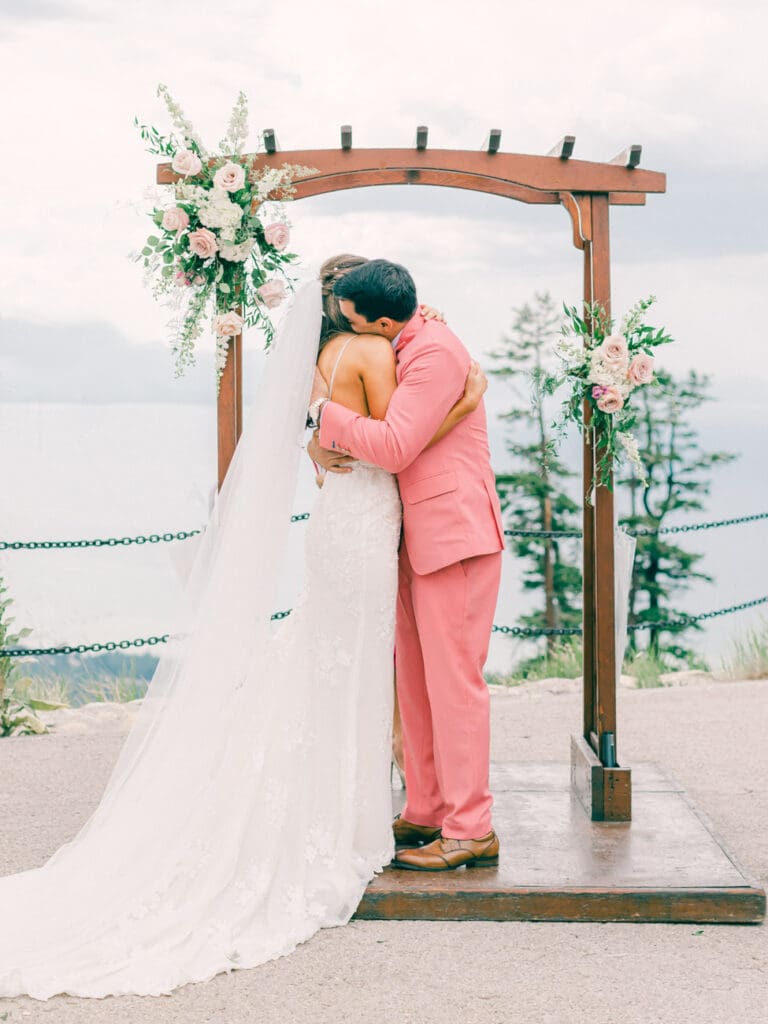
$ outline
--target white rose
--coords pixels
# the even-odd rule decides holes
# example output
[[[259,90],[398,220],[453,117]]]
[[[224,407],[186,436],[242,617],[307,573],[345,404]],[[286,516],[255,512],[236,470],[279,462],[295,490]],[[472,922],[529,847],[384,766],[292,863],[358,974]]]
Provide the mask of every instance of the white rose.
[[[193,176],[200,172],[202,164],[199,157],[192,150],[179,150],[173,157],[171,167],[177,173],[186,176]]]
[[[234,192],[239,190],[243,187],[245,180],[245,173],[244,168],[240,165],[232,162],[228,162],[216,171],[213,179],[215,186],[228,192]]]
[[[232,310],[225,313],[215,316],[213,320],[213,326],[215,334],[220,338],[231,337],[241,333],[244,322],[243,317],[239,315],[236,311]]]

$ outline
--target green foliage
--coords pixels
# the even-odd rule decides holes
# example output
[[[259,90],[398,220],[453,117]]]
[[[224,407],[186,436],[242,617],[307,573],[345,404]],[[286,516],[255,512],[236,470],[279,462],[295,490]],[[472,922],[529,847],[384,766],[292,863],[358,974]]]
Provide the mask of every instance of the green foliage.
[[[147,689],[146,680],[138,679],[135,674],[127,676],[121,676],[103,677],[80,687],[80,702],[106,702],[127,703],[144,697]]]
[[[576,678],[582,676],[582,645],[580,637],[555,638],[543,654],[521,661],[512,668],[511,675],[517,679],[538,680],[550,678]]]
[[[734,680],[757,679],[768,679],[768,620],[761,618],[759,625],[745,630],[731,642],[730,649],[723,659],[722,668],[728,678]]]
[[[641,651],[626,659],[623,668],[623,673],[635,677],[637,688],[650,688],[663,686],[661,675],[670,670],[661,658],[648,651]]]
[[[5,737],[25,733],[44,733],[48,729],[35,713],[39,710],[50,710],[59,705],[24,693],[24,681],[19,678],[19,671],[12,658],[0,658],[0,736]],[[27,627],[14,631],[10,624],[15,620],[7,612],[13,602],[11,598],[7,597],[8,589],[2,577],[0,577],[0,649],[13,648],[33,631]]]
[[[657,374],[658,386],[653,389],[642,389],[638,397],[636,428],[647,474],[647,487],[643,487],[633,471],[618,482],[630,491],[631,512],[621,520],[630,531],[640,528],[656,530],[668,524],[669,517],[681,513],[703,511],[703,499],[709,494],[712,468],[731,461],[737,456],[726,452],[708,452],[701,448],[697,431],[690,421],[690,414],[709,399],[710,379],[693,371],[679,380],[661,369]],[[694,580],[713,581],[710,576],[698,568],[703,555],[688,551],[673,539],[675,535],[638,536],[629,604],[629,623],[637,623],[677,617],[683,613],[673,603],[674,597],[686,591]],[[630,633],[631,650],[636,650],[640,634],[647,637],[648,651],[656,657],[663,652],[681,664],[691,665],[692,652],[678,641],[686,631],[702,628],[698,624],[690,623],[683,626]]]
[[[513,406],[501,417],[508,425],[506,447],[513,460],[512,468],[496,476],[496,484],[508,529],[565,530],[577,528],[576,514],[580,508],[567,492],[566,483],[574,474],[552,452],[553,439],[544,408],[549,349],[561,319],[549,293],[536,293],[533,302],[514,309],[510,332],[490,355],[497,365],[488,372],[505,380],[512,386]],[[543,606],[520,620],[523,625],[554,627],[580,624],[579,604],[581,581],[574,544],[559,538],[511,538],[511,549],[524,562],[523,586],[527,591],[543,591]]]

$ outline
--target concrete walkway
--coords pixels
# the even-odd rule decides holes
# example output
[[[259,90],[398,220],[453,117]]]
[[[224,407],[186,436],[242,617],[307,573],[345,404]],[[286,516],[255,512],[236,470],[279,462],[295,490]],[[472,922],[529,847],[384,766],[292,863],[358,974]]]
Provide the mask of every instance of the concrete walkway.
[[[323,931],[288,957],[251,970],[218,976],[205,985],[189,985],[167,997],[125,997],[90,1000],[59,996],[45,1002],[28,999],[0,1000],[0,1022],[50,1021],[54,1024],[204,1024],[327,1024],[350,1021],[377,1024],[460,1024],[730,1024],[764,1024],[768,1018],[768,930],[765,926],[499,923],[353,922],[343,928]],[[720,682],[696,679],[658,690],[619,689],[619,763],[655,759],[676,775],[751,873],[768,884],[768,681]],[[74,833],[96,804],[121,744],[131,713],[108,708],[91,712],[89,725],[72,712],[59,734],[0,740],[0,786],[3,820],[0,836],[0,874],[37,866]],[[493,694],[493,758],[497,760],[567,760],[569,734],[579,730],[581,703],[576,684],[548,680]]]

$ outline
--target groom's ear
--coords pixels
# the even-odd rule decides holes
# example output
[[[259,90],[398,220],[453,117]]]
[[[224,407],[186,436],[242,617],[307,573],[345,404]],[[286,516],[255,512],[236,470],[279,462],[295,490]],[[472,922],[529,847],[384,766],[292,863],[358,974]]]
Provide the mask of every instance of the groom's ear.
[[[391,330],[395,322],[392,318],[385,317],[381,317],[376,320],[377,324],[381,329],[385,333]]]

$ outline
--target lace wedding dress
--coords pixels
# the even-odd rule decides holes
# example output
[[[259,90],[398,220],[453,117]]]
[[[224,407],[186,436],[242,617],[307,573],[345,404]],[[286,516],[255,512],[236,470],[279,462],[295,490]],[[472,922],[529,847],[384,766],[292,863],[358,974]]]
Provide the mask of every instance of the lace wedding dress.
[[[250,421],[239,443],[192,570],[177,634],[164,652],[99,805],[77,835],[40,867],[0,879],[0,996],[28,995],[43,1000],[59,993],[93,997],[127,993],[157,995],[289,953],[319,929],[347,923],[370,880],[392,857],[390,769],[395,601],[401,508],[394,476],[361,462],[348,475],[328,475],[307,528],[305,584],[291,616],[276,627],[268,622],[279,585],[320,322],[320,286],[313,283],[300,292],[271,352]]]

